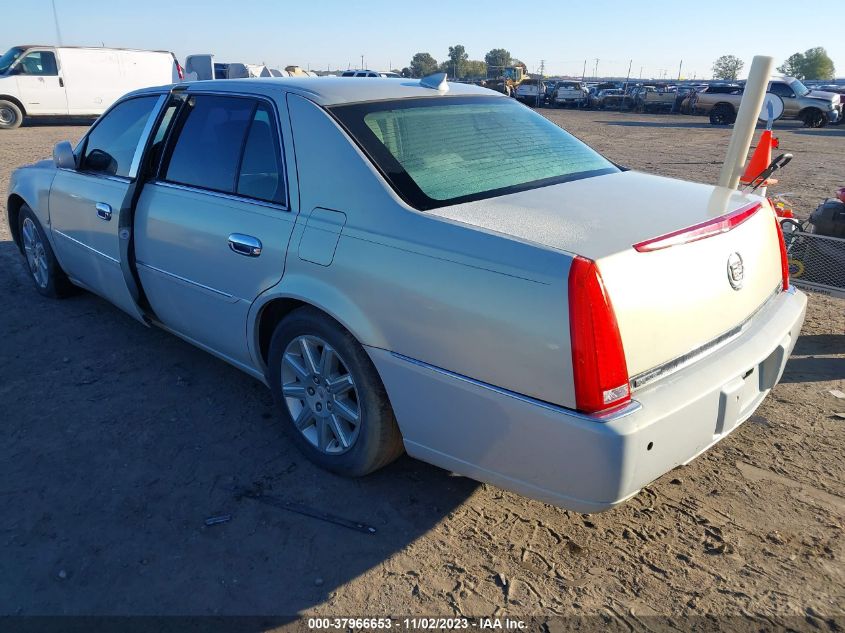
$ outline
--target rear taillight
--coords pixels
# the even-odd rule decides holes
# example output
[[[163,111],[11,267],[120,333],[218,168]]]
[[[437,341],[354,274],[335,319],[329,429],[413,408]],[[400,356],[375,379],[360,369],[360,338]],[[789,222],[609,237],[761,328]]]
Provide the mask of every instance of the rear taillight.
[[[756,213],[763,205],[759,202],[754,202],[714,219],[635,244],[632,247],[639,252],[649,252],[663,249],[682,244],[693,242],[727,232],[740,225]]]
[[[782,228],[780,224],[779,219],[775,216],[775,221],[780,250],[780,254],[782,274],[782,290],[787,290],[789,287],[789,267],[788,256]]]
[[[572,263],[569,274],[568,296],[573,373],[577,410],[587,413],[597,412],[630,401],[629,379],[625,355],[614,311],[596,263],[581,257],[575,257]]]
[[[176,65],[177,73],[180,80],[184,80],[184,70],[183,68],[177,60],[174,60]]]

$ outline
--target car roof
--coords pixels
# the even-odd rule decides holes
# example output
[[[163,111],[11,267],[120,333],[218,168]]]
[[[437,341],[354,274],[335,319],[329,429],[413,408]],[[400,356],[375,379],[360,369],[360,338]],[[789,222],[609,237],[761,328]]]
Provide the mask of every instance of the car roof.
[[[472,96],[491,96],[507,98],[500,93],[475,85],[448,82],[449,91],[442,91],[422,86],[419,79],[389,78],[376,77],[366,82],[361,82],[352,77],[271,77],[199,81],[177,84],[190,92],[208,91],[242,93],[271,96],[281,91],[299,94],[323,106],[372,101],[427,97]],[[160,86],[133,91],[132,95],[159,93],[172,87]]]

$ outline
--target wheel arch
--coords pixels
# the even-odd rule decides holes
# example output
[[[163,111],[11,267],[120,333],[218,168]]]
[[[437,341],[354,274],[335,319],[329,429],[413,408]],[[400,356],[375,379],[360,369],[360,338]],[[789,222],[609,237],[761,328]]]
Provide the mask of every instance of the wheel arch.
[[[22,248],[19,227],[19,223],[20,209],[27,203],[21,196],[16,193],[12,193],[8,198],[7,203],[7,212],[9,228],[14,242],[20,251]]]
[[[24,117],[28,116],[25,108],[22,102],[17,98],[13,96],[5,94],[0,93],[0,100],[5,100],[13,103],[20,109],[22,114]]]
[[[725,107],[729,109],[736,114],[736,109],[732,103],[724,101],[719,101],[712,106],[711,111],[721,107]]]
[[[387,343],[378,327],[348,295],[324,282],[303,276],[286,274],[279,286],[270,289],[255,302],[250,312],[249,325],[251,329],[247,334],[250,341],[256,366],[263,372],[266,370],[270,341],[278,323],[290,313],[301,307],[310,307],[320,311],[335,321],[346,330],[363,346],[386,347]]]

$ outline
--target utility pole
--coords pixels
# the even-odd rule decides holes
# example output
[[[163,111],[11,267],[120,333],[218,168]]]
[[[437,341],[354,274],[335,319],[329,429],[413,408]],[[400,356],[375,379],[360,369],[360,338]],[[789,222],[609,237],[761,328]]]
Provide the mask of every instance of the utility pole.
[[[594,74],[594,78],[597,79],[598,79],[597,71],[599,60],[600,62],[599,58],[596,58],[595,61]]]
[[[641,65],[639,73],[639,80],[642,80],[642,74],[643,68]]]
[[[587,61],[585,58],[582,74],[582,82],[585,81],[586,75],[586,69]]]
[[[680,63],[679,67],[678,80],[679,82],[681,79],[683,63],[683,60],[681,60]]]
[[[537,95],[536,104],[539,109],[541,98],[540,90],[542,81],[544,76],[544,68],[545,60],[541,59],[540,63],[539,74],[540,75],[537,81]]]
[[[62,47],[62,40],[57,13],[56,9],[55,0],[52,0],[52,7],[54,19],[57,41],[57,45]]]
[[[628,85],[630,77],[632,64],[632,60],[629,60],[629,66],[624,88],[622,100],[620,100],[620,106],[619,110],[621,111],[628,89]]]
[[[365,68],[364,63],[364,56],[362,53],[361,58],[361,69],[363,70]]]

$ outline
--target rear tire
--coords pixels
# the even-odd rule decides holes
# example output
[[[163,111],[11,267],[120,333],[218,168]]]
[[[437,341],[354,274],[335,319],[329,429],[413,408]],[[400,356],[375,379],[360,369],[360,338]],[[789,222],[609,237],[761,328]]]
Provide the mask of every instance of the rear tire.
[[[721,104],[714,107],[711,111],[709,118],[712,125],[729,125],[734,123],[736,118],[736,114],[731,106],[725,104]]]
[[[270,342],[267,378],[286,431],[306,457],[320,467],[341,475],[354,477],[366,475],[397,459],[404,451],[401,435],[384,386],[369,356],[353,336],[335,321],[323,313],[311,307],[303,307],[292,312],[278,324]]]
[[[14,129],[19,127],[23,121],[23,113],[19,107],[14,102],[6,100],[0,100],[0,129]]]
[[[19,211],[18,227],[25,268],[37,291],[44,296],[52,298],[63,298],[74,294],[77,289],[70,281],[58,262],[50,244],[37,218],[28,205],[22,205]]]

